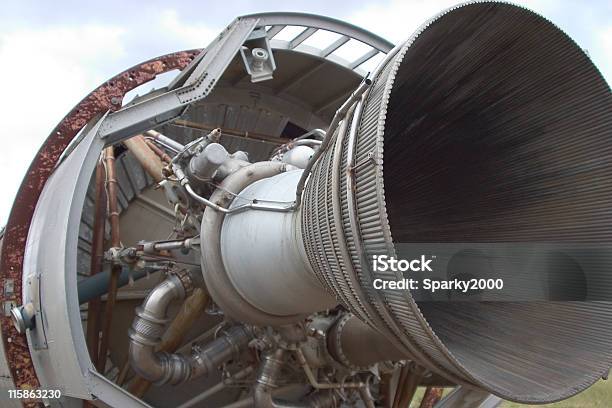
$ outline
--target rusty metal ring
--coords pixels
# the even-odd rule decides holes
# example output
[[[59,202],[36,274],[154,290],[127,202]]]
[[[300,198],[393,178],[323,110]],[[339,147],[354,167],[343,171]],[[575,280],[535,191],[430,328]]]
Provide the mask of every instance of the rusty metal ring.
[[[139,64],[121,73],[99,86],[76,105],[53,130],[35,156],[17,193],[3,236],[0,258],[0,297],[3,307],[13,304],[18,305],[22,303],[22,272],[26,241],[32,217],[38,200],[44,186],[64,150],[84,126],[97,116],[109,110],[115,111],[121,108],[123,97],[129,91],[153,79],[158,75],[176,69],[183,70],[202,50],[194,49],[164,55]],[[0,326],[7,364],[16,388],[21,389],[40,389],[40,383],[36,375],[25,335],[19,334],[13,325],[10,317],[3,314],[0,318]],[[40,402],[23,402],[24,407],[40,407]],[[11,287],[12,282],[11,292],[5,289]]]

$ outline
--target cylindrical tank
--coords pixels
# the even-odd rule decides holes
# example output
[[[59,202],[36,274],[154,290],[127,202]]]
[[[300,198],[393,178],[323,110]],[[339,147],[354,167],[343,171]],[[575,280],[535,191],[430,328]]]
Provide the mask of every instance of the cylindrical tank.
[[[259,309],[271,314],[291,315],[310,313],[334,306],[337,302],[324,289],[313,273],[304,253],[299,214],[295,212],[261,211],[244,211],[226,215],[221,232],[221,251],[226,271],[234,286],[245,299]],[[231,208],[241,205],[254,199],[261,203],[272,202],[287,202],[294,198],[296,186],[303,170],[294,170],[255,182],[244,189],[232,203]]]

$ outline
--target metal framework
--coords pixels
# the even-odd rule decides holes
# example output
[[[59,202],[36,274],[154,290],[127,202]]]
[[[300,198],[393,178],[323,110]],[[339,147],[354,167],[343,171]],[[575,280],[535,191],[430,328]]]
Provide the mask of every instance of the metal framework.
[[[206,52],[201,54],[175,78],[168,87],[168,91],[139,103],[128,106],[113,114],[101,125],[100,136],[107,139],[107,144],[111,144],[133,135],[161,125],[180,116],[188,105],[204,98],[210,93],[225,70],[249,36],[256,29],[271,26],[267,33],[267,37],[272,40],[271,44],[272,48],[283,49],[310,54],[335,63],[354,71],[361,65],[379,53],[387,54],[394,45],[364,30],[343,22],[329,18],[299,13],[271,13],[250,15],[237,18],[206,48]],[[296,47],[319,30],[331,31],[343,35],[342,40],[354,38],[371,48],[367,53],[353,61],[345,61],[331,54],[346,42],[338,41],[322,50],[312,47],[306,47],[300,51]],[[303,31],[288,42],[274,41],[274,37],[285,27],[290,25],[305,27]]]
[[[78,305],[74,260],[76,245],[73,241],[78,233],[78,225],[74,225],[85,198],[84,184],[89,180],[96,158],[103,147],[175,119],[183,113],[186,107],[208,95],[242,45],[254,29],[269,26],[267,34],[273,48],[307,53],[354,70],[378,53],[386,53],[392,48],[392,44],[366,31],[340,21],[314,15],[290,13],[273,13],[238,17],[204,50],[190,50],[166,55],[140,64],[107,81],[87,96],[59,123],[46,140],[33,161],[19,190],[4,233],[0,264],[1,298],[5,312],[0,321],[5,355],[15,387],[34,389],[50,385],[50,372],[39,364],[41,358],[52,359],[65,367],[59,377],[70,386],[64,394],[69,397],[88,398],[94,396],[113,406],[143,407],[147,405],[111,382],[95,369],[88,355],[77,306],[70,311],[70,306]],[[64,209],[53,214],[53,223],[43,222],[40,213],[32,222],[39,199],[54,201],[53,194],[43,194],[43,189],[49,191],[67,170],[79,175],[70,186],[61,187],[70,190],[72,201]],[[29,332],[28,339],[14,328],[9,316],[11,307],[22,303],[27,299],[38,305],[37,317],[41,322],[44,317],[58,325],[47,332],[37,329]],[[164,92],[134,105],[121,107],[122,99],[127,92],[153,79],[160,74],[176,69],[183,70]],[[355,61],[343,61],[331,54],[351,39],[359,40],[372,49]],[[304,41],[319,30],[333,31],[343,37],[322,50],[302,45]],[[305,29],[291,41],[283,42],[272,39],[284,26],[301,26]],[[26,246],[26,241],[32,227],[38,237],[61,229],[64,238],[59,242],[46,236]],[[40,299],[40,285],[67,300],[65,304],[50,304],[54,299]],[[65,344],[52,341],[54,331],[71,341]],[[26,407],[40,406],[40,402],[23,402]],[[59,244],[65,245],[58,256]],[[31,355],[29,350],[36,350],[36,355]],[[45,317],[40,313],[45,306]],[[66,161],[58,167],[60,159]],[[25,268],[31,273],[24,275]]]

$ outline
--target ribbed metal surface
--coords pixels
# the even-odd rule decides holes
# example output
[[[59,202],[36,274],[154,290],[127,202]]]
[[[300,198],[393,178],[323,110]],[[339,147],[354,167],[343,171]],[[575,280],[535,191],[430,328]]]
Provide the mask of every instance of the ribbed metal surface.
[[[496,2],[467,3],[446,11],[425,24],[380,71],[364,101],[356,132],[328,150],[315,166],[304,195],[303,232],[310,261],[321,281],[355,314],[378,329],[425,366],[459,383],[472,383],[506,399],[534,403],[564,399],[591,385],[612,366],[612,302],[511,302],[415,303],[408,291],[372,291],[373,278],[394,279],[391,273],[372,272],[368,261],[375,254],[394,255],[397,243],[500,242],[535,242],[612,243],[612,98],[610,89],[584,52],[556,26],[522,7]],[[338,262],[338,240],[346,242],[351,262]],[[339,177],[332,183],[334,155],[341,154]],[[340,211],[333,211],[330,201],[340,199]],[[342,230],[328,227],[335,220]]]

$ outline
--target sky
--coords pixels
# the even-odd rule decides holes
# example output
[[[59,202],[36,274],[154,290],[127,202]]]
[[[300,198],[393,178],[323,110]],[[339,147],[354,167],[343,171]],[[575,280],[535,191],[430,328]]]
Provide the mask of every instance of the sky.
[[[93,2],[58,0],[54,1],[0,0],[0,121],[4,143],[0,151],[0,167],[4,174],[0,182],[0,225],[5,225],[16,192],[31,161],[48,134],[70,109],[102,82],[129,67],[152,57],[179,50],[203,47],[236,16],[257,12],[274,11],[299,11],[325,15],[350,22],[397,43],[406,38],[425,20],[457,2],[445,0],[354,0],[348,2],[321,0],[278,1],[272,0],[244,1],[142,1],[110,0]],[[612,84],[612,0],[571,1],[567,0],[517,0],[522,4],[543,15],[565,31],[588,53],[608,81]]]

